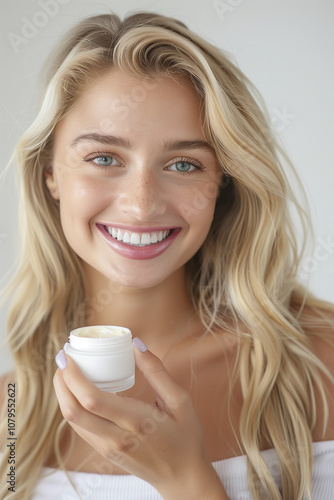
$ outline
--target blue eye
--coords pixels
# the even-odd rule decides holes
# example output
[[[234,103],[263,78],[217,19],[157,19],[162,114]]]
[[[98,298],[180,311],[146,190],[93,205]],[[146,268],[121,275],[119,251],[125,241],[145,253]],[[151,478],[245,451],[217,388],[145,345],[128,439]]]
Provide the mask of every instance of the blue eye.
[[[189,162],[185,161],[179,161],[171,165],[170,170],[174,171],[187,173],[195,170],[198,169],[196,166]]]
[[[92,161],[100,166],[102,166],[106,167],[114,165],[113,161],[114,163],[115,161],[117,166],[118,165],[120,164],[111,156],[106,156],[102,155],[102,156],[95,157]]]

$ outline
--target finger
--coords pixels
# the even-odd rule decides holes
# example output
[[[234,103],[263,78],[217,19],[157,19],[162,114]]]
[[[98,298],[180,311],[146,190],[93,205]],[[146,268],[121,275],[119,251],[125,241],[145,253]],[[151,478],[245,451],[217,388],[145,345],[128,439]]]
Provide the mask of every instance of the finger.
[[[66,384],[63,377],[63,372],[57,371],[54,377],[54,387],[63,416],[71,425],[74,424],[88,430],[93,433],[96,433],[107,429],[107,424],[111,424],[108,427],[110,433],[111,426],[118,427],[112,422],[108,421],[102,417],[91,413],[84,408],[82,406],[75,396],[69,389]]]
[[[90,413],[81,407],[79,403],[64,382],[62,375],[58,370],[55,375],[54,380],[54,385],[61,411],[65,419],[77,434],[95,449],[103,456],[109,460],[120,465],[124,462],[125,454],[132,451],[134,444],[133,439],[128,432],[120,428],[115,424],[100,417]]]
[[[153,410],[151,405],[142,401],[127,397],[122,397],[100,390],[85,377],[75,362],[68,356],[66,356],[67,364],[66,368],[61,373],[61,378],[67,389],[72,395],[77,403],[90,414],[93,414],[112,422],[120,428],[127,431],[141,434],[140,426],[143,419],[150,416]]]
[[[90,412],[103,417],[107,417],[107,411],[105,408],[106,402],[106,398],[113,399],[118,397],[112,394],[101,391],[90,381],[84,376],[79,367],[71,357],[65,354],[66,362],[66,368],[62,370],[61,374],[63,382],[64,382],[67,388],[74,396],[83,408]]]
[[[135,353],[135,358],[137,366],[153,389],[166,408],[176,416],[181,412],[188,408],[191,401],[189,394],[184,388],[174,381],[170,374],[168,373],[160,359],[147,349],[144,343],[139,339],[135,338],[132,343],[136,346]]]

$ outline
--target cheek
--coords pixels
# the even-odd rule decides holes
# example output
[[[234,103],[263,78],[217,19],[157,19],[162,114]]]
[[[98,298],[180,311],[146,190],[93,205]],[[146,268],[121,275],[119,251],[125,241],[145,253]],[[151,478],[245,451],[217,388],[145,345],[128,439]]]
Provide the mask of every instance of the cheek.
[[[64,181],[60,187],[60,208],[61,218],[64,229],[70,225],[72,230],[74,229],[73,225],[79,222],[86,223],[88,228],[89,221],[105,208],[111,202],[110,191],[105,184],[95,180],[68,176]]]
[[[218,192],[217,184],[211,183],[205,183],[198,187],[196,187],[184,196],[179,199],[181,200],[179,207],[184,219],[186,219],[189,224],[200,230],[204,230],[204,226],[208,226],[208,231],[213,218]]]

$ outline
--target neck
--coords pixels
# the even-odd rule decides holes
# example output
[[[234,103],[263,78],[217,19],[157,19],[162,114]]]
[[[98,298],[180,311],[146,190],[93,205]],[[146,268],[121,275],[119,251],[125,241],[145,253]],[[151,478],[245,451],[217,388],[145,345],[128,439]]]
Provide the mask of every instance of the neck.
[[[86,325],[106,324],[123,326],[131,329],[133,337],[138,336],[153,350],[157,351],[166,348],[176,341],[194,333],[198,320],[186,284],[185,268],[183,267],[170,276],[163,282],[156,286],[150,288],[138,289],[123,287],[111,282],[104,276],[91,269],[85,269],[85,284],[87,300]]]

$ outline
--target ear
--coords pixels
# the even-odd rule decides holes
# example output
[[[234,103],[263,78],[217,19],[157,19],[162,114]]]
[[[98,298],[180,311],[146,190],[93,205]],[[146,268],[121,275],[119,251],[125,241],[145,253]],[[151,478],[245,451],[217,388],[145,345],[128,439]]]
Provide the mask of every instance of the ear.
[[[225,174],[224,173],[223,180],[223,181],[220,187],[222,189],[226,188],[229,184],[231,180],[231,177],[229,175]]]
[[[43,171],[46,184],[47,187],[53,199],[58,200],[59,200],[59,194],[58,183],[55,175],[54,174],[53,168],[51,165],[47,165],[44,169],[44,171]]]

